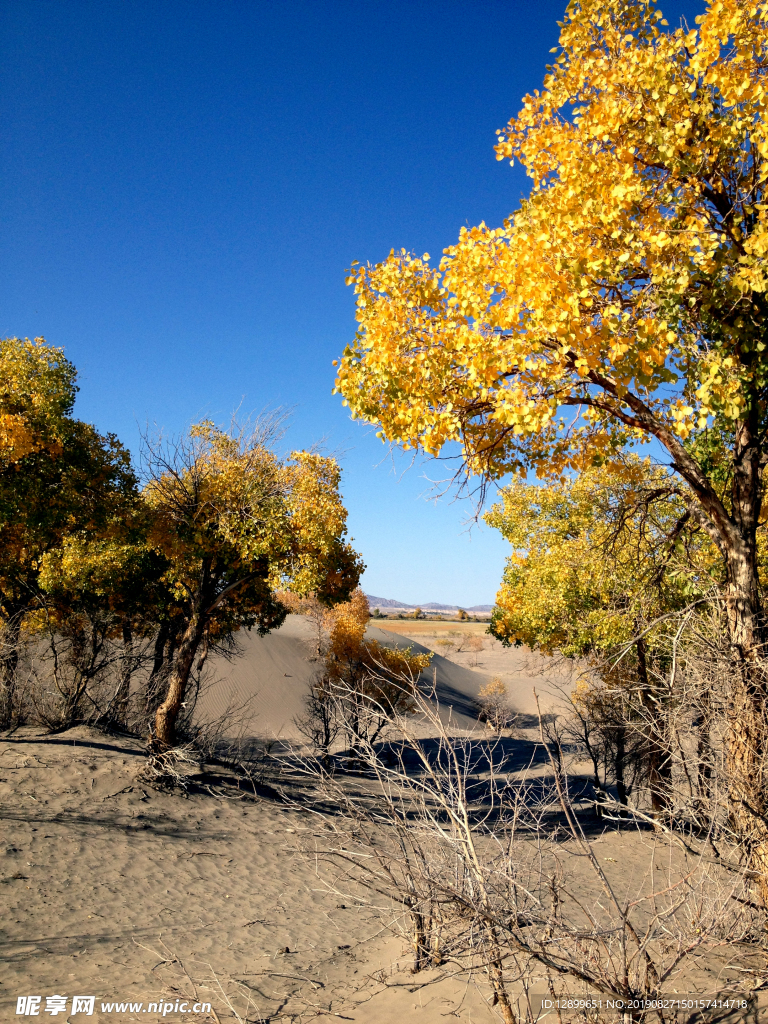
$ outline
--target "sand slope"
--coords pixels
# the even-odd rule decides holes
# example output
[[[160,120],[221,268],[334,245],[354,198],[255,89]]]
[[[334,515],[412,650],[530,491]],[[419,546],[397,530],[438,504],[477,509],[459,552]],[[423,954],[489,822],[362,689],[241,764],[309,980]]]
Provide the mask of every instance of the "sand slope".
[[[208,688],[201,698],[199,708],[202,718],[218,718],[230,707],[241,709],[240,726],[246,734],[268,738],[297,739],[299,735],[293,720],[302,714],[304,697],[323,664],[313,658],[312,625],[305,617],[290,615],[280,629],[264,637],[245,631],[237,636],[241,654],[232,663],[221,657],[212,659],[208,672]],[[533,686],[542,682],[532,666],[530,653],[502,649],[498,642],[485,637],[485,647],[476,670],[460,662],[469,660],[469,656],[457,655],[451,659],[435,652],[427,678],[436,677],[438,699],[446,717],[450,714],[454,725],[462,730],[478,726],[476,698],[480,689],[494,675],[501,675],[507,684],[513,706],[529,715],[535,710],[532,694]],[[413,648],[415,652],[429,651],[429,637],[409,637],[370,624],[367,634],[383,643]],[[538,658],[533,665],[545,666],[546,659]]]

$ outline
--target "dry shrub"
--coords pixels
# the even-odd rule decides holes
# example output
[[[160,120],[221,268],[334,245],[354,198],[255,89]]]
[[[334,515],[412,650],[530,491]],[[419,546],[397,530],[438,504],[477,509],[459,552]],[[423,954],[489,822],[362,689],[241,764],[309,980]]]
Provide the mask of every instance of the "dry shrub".
[[[192,742],[163,751],[149,750],[147,758],[138,777],[143,781],[158,788],[177,788],[183,791],[188,789],[192,782],[201,775],[204,769],[204,759],[201,753]]]
[[[330,753],[343,727],[343,720],[328,688],[319,680],[312,684],[304,700],[304,713],[294,719],[294,723],[303,737],[307,740],[313,750],[321,755],[326,769],[330,766]]]
[[[142,655],[141,647],[132,647],[127,656],[123,640],[115,635],[115,625],[112,616],[105,614],[71,614],[62,621],[49,622],[43,609],[38,615],[29,646],[29,685],[27,693],[32,720],[52,732],[58,732],[80,723],[99,726],[125,723],[128,701],[126,681],[126,661],[130,662],[128,679]]]
[[[485,721],[489,729],[498,733],[513,726],[517,717],[511,707],[506,685],[499,677],[495,677],[479,690],[478,700],[481,710],[481,720]]]
[[[366,792],[351,788],[342,776],[330,776],[318,759],[304,759],[298,765],[314,786],[315,840],[304,852],[319,869],[329,894],[379,911],[387,925],[406,934],[413,953],[413,972],[430,965],[487,981],[492,989],[491,1001],[505,1024],[517,1024],[528,1012],[525,1001],[533,986],[563,984],[622,1000],[651,999],[676,989],[685,991],[685,979],[710,957],[727,954],[743,985],[749,970],[760,971],[750,960],[755,939],[762,936],[764,913],[751,898],[749,874],[738,867],[738,851],[721,849],[722,863],[716,863],[706,841],[632,826],[626,836],[642,854],[642,868],[630,877],[622,865],[609,869],[571,801],[566,778],[554,767],[548,782],[525,771],[513,772],[504,740],[450,736],[434,694],[417,690],[413,679],[402,682],[417,705],[417,716],[393,715],[389,743],[384,749],[361,737],[357,753],[372,781]],[[630,1011],[620,1017],[625,1021],[664,1019],[663,1014]],[[338,807],[338,813],[316,809]]]
[[[16,615],[9,619],[0,621],[0,729],[13,729],[26,723],[30,715],[29,692],[29,637],[24,628],[23,615]]]
[[[456,653],[478,653],[484,649],[484,643],[482,637],[476,635],[472,633],[460,633],[456,645]]]
[[[641,686],[622,670],[622,649],[572,683],[568,681],[550,686],[561,702],[557,731],[548,737],[557,756],[564,756],[574,770],[585,756],[591,762],[594,805],[600,815],[647,816],[655,825],[704,837],[716,851],[722,841],[748,859],[759,837],[746,834],[735,822],[734,801],[744,789],[744,780],[736,776],[730,751],[738,725],[744,721],[743,689],[738,683],[739,666],[728,639],[722,603],[714,600],[667,619],[656,631],[653,656],[648,658],[648,685]],[[768,780],[768,749],[755,750],[758,771]]]
[[[370,616],[367,599],[359,589],[348,602],[339,605],[325,615],[321,649],[324,653],[324,667],[305,699],[305,713],[294,721],[300,732],[321,755],[327,767],[331,748],[338,736],[343,736],[354,760],[358,746],[374,744],[385,732],[393,717],[413,713],[415,685],[403,685],[403,679],[415,680],[428,665],[432,655],[414,655],[410,649],[390,648],[364,635]]]

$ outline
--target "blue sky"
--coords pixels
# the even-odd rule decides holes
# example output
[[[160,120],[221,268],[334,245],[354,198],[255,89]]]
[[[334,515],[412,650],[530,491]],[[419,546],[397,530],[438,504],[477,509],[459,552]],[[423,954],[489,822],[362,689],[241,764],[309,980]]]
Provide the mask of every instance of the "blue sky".
[[[87,0],[6,0],[0,7],[0,90],[4,183],[0,200],[3,240],[0,256],[0,335],[40,336],[63,348],[81,373],[77,414],[138,450],[139,428],[150,422],[172,433],[205,416],[226,423],[233,410],[292,409],[286,446],[303,447],[321,441],[341,454],[350,530],[369,567],[362,582],[367,592],[408,602],[491,603],[501,576],[507,547],[498,535],[483,526],[466,533],[467,503],[427,500],[428,481],[447,475],[445,466],[388,459],[372,428],[353,422],[333,395],[333,365],[355,331],[353,295],[343,282],[350,261],[379,261],[392,247],[439,254],[465,224],[502,222],[528,188],[524,175],[493,157],[495,134],[518,109],[523,95],[541,85],[565,2],[394,0],[155,2],[106,3]],[[677,2],[663,7],[670,20],[700,12],[699,4]]]

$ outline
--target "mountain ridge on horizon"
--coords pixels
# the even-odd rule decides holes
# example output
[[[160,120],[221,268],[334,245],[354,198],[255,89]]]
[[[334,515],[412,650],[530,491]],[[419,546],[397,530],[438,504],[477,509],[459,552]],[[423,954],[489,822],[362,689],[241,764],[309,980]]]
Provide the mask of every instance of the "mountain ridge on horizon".
[[[464,606],[453,604],[444,604],[432,602],[417,605],[365,594],[371,608],[382,608],[413,610],[418,607],[426,611],[456,611],[460,608],[468,612],[492,612],[494,605],[490,604],[486,605]]]

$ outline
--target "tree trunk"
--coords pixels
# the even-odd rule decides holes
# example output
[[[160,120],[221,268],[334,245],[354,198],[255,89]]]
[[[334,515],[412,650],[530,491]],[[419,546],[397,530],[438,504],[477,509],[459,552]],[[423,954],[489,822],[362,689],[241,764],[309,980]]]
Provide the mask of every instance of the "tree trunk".
[[[732,708],[728,752],[730,818],[735,831],[749,853],[752,869],[764,875],[759,887],[764,901],[768,906],[768,832],[764,769],[768,731],[766,720],[766,703],[768,688],[766,684],[765,631],[759,589],[756,536],[762,497],[759,444],[755,440],[757,433],[750,421],[740,426],[736,438],[732,491],[732,516],[737,534],[726,547],[727,587],[726,593],[730,640],[736,663],[732,681]]]
[[[627,807],[628,801],[628,796],[625,778],[626,748],[626,730],[623,723],[619,723],[616,730],[615,737],[614,768],[616,782],[618,802],[622,805]]]
[[[425,967],[428,961],[428,953],[427,940],[424,915],[418,908],[418,903],[415,901],[410,904],[410,913],[413,925],[414,935],[413,939],[414,951],[413,965],[411,973],[418,973]]]
[[[430,927],[430,943],[431,953],[430,957],[432,966],[440,966],[443,962],[443,958],[441,949],[442,915],[437,905],[431,902],[429,919]]]
[[[111,718],[114,723],[121,726],[125,726],[127,722],[128,705],[130,694],[130,687],[133,670],[134,657],[132,632],[128,624],[123,624],[122,629],[123,651],[120,661],[118,686],[113,699],[111,713]]]
[[[640,685],[640,699],[645,715],[647,727],[648,783],[650,791],[652,811],[656,814],[661,812],[668,806],[671,777],[669,753],[664,740],[664,723],[658,700],[655,698],[648,674],[645,639],[641,637],[636,642],[638,662],[638,674]]]
[[[489,946],[489,954],[486,961],[486,967],[494,992],[493,1005],[498,1007],[504,1024],[518,1024],[506,987],[499,941],[495,926],[488,924],[486,928],[486,935]]]
[[[0,637],[0,728],[10,728],[17,724],[16,691],[16,681],[19,657],[19,646],[22,618],[22,614],[14,614],[3,625]]]
[[[173,655],[177,638],[176,633],[171,631],[170,623],[166,620],[161,623],[154,643],[153,664],[145,689],[145,711],[148,720],[154,718],[157,709],[164,699],[167,692],[167,682],[168,668],[173,662]]]
[[[157,635],[155,639],[153,655],[153,664],[150,676],[149,684],[151,689],[151,684],[160,673],[164,665],[166,644],[168,640],[170,631],[167,620],[161,623]]]
[[[204,635],[206,623],[205,616],[198,610],[193,611],[179,645],[174,664],[169,676],[168,689],[165,699],[158,708],[155,717],[154,744],[161,751],[167,750],[173,747],[176,741],[175,727],[177,718],[183,702],[189,678],[197,651]]]
[[[728,742],[728,795],[731,824],[748,853],[752,870],[764,874],[760,886],[763,899],[768,906],[768,825],[766,821],[766,803],[764,767],[768,730],[766,726],[766,705],[765,667],[761,658],[738,660],[732,679],[732,701]]]

